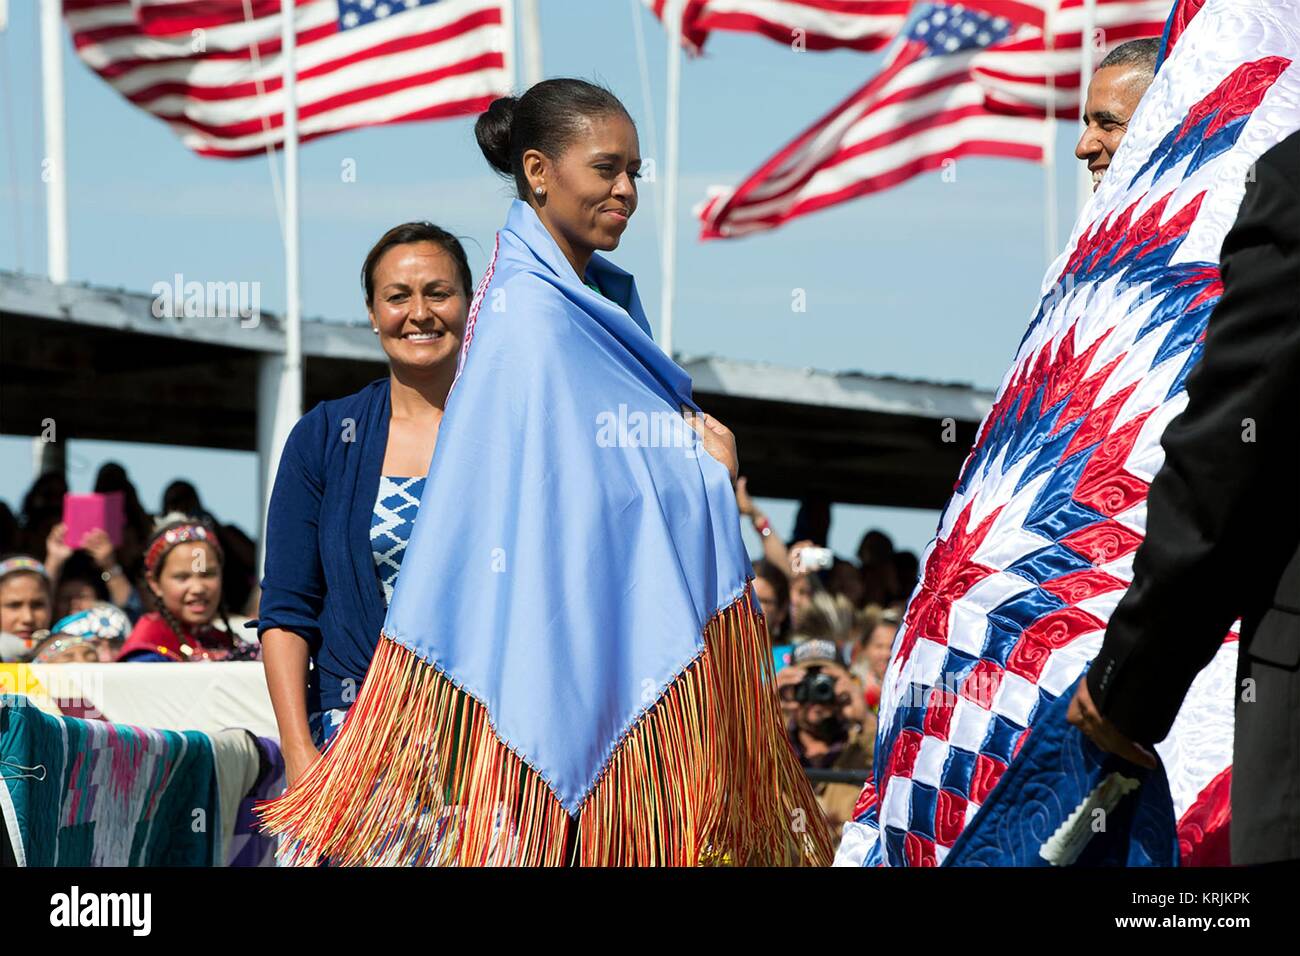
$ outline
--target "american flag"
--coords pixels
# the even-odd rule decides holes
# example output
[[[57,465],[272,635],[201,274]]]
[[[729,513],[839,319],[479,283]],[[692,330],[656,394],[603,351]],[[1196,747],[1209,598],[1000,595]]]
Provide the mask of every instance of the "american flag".
[[[804,50],[843,48],[869,51],[881,48],[895,36],[905,22],[913,0],[685,0],[681,33],[690,49],[699,52],[709,33],[714,30],[757,33],[782,43],[802,42]],[[643,0],[662,21],[668,0]]]
[[[703,224],[701,238],[726,238],[773,228],[792,219],[852,198],[883,190],[964,155],[998,156],[1042,161],[1045,129],[1035,118],[996,114],[984,106],[984,91],[970,76],[971,61],[993,46],[1029,31],[1004,17],[973,10],[959,4],[939,2],[921,5],[915,20],[888,55],[882,71],[784,148],[735,189],[717,191],[696,211]]]
[[[875,770],[841,844],[840,863],[939,865],[993,791],[1048,704],[1066,694],[1100,647],[1109,617],[1133,578],[1133,556],[1145,534],[1147,489],[1163,461],[1161,434],[1186,403],[1186,378],[1201,356],[1206,323],[1222,293],[1219,252],[1240,203],[1253,162],[1300,126],[1293,90],[1300,79],[1298,33],[1268,24],[1296,22],[1300,0],[1284,0],[1276,13],[1263,4],[1209,3],[1184,34],[1137,110],[1108,174],[1081,213],[1067,247],[1045,276],[1037,306],[924,557],[921,579],[908,605],[883,682]],[[1223,862],[1231,772],[1237,640],[1231,634],[1193,684],[1168,738],[1157,746],[1167,773],[1184,862]],[[1045,795],[1022,794],[1025,815],[1034,818]]]
[[[65,0],[64,11],[78,56],[129,101],[166,121],[189,148],[204,156],[246,157],[283,143],[283,105],[280,46],[280,0]],[[501,0],[297,0],[297,93],[300,137],[303,141],[353,128],[479,113],[509,88]]]
[[[1173,5],[1174,0],[1160,0],[1154,4],[1149,0],[967,0],[966,6],[1028,24],[1042,30],[1051,22],[1056,33],[1080,33],[1086,18],[1086,8],[1092,6],[1094,27],[1105,28],[1108,21],[1112,23],[1136,18],[1134,11],[1159,7],[1164,8],[1156,23],[1158,32],[1163,31],[1164,21]]]
[[[1038,0],[1034,3],[969,0],[967,5],[1008,16],[1019,17],[1036,28],[1036,33],[1012,43],[1001,44],[976,58],[971,68],[975,78],[986,91],[986,104],[996,111],[1046,117],[1049,101],[1057,118],[1077,119],[1081,108],[1080,86],[1081,44],[1085,25],[1084,0],[1060,0],[1059,8],[1047,15],[1055,4]],[[1092,61],[1095,68],[1107,51],[1128,40],[1160,37],[1172,4],[1170,0],[1092,0]],[[1045,22],[1052,26],[1050,38],[1043,31]]]

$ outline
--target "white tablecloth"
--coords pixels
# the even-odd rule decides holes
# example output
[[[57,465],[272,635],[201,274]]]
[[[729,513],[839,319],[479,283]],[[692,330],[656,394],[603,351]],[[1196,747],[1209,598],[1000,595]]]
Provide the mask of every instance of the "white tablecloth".
[[[68,715],[78,716],[74,707],[61,705],[81,702],[100,711],[85,716],[100,716],[113,722],[169,730],[196,730],[212,734],[227,728],[244,728],[278,741],[278,733],[261,662],[207,662],[190,664],[155,663],[55,664],[29,665],[29,673],[40,686],[0,688],[30,695],[39,705],[43,696]]]

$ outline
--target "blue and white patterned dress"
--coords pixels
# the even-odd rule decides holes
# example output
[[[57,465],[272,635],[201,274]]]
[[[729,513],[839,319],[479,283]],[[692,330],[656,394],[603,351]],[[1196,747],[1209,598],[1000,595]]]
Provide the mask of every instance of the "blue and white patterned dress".
[[[386,604],[391,602],[398,574],[419,506],[425,481],[424,477],[381,476],[371,522],[370,539],[376,573]],[[347,708],[338,708],[309,715],[309,726],[314,742],[318,748],[324,748],[335,736],[347,712]]]
[[[398,573],[418,510],[426,477],[399,477],[381,476],[370,531],[372,552],[386,604],[391,602]]]

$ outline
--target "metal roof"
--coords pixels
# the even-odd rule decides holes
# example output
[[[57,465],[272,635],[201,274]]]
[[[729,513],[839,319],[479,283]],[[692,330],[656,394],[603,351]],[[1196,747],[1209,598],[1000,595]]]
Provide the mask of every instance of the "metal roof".
[[[807,367],[798,368],[735,360],[713,356],[692,357],[677,355],[677,360],[691,375],[696,391],[815,406],[855,410],[895,415],[908,415],[979,423],[992,405],[993,393],[966,385],[868,374],[856,371],[829,372]]]
[[[155,315],[154,294],[75,283],[56,285],[43,278],[0,271],[0,432],[37,435],[45,417],[56,418],[65,436],[245,449],[254,448],[259,357],[282,352],[284,334],[279,316],[262,311],[255,323],[238,319]],[[717,357],[678,355],[677,359],[692,377],[697,402],[734,429],[752,492],[769,497],[823,496],[834,501],[925,507],[942,506],[993,394],[969,385],[782,366]],[[387,374],[385,360],[366,324],[314,318],[303,321],[305,408]]]

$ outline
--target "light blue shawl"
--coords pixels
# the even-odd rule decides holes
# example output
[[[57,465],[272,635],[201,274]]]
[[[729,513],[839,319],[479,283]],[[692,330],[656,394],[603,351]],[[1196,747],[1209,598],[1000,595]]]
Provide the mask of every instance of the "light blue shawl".
[[[516,199],[498,236],[493,262],[475,297],[456,383],[449,398],[429,476],[384,631],[482,703],[500,738],[545,780],[566,810],[575,815],[623,736],[703,649],[702,629],[714,614],[743,595],[750,572],[728,474],[703,448],[678,412],[682,405],[694,407],[689,376],[653,343],[632,276],[594,254],[586,275],[605,295],[584,285],[530,205]]]

